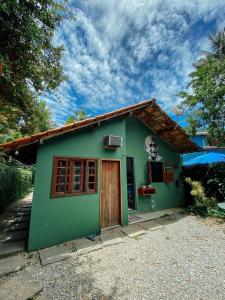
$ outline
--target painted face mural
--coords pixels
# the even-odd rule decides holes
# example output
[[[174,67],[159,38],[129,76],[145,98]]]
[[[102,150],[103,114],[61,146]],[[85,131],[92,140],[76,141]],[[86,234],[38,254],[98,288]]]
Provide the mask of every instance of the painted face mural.
[[[144,147],[146,152],[147,152],[149,156],[149,160],[154,161],[158,161],[162,159],[162,158],[163,157],[159,156],[158,151],[158,146],[157,146],[155,138],[151,136],[147,136],[145,139],[145,143]]]

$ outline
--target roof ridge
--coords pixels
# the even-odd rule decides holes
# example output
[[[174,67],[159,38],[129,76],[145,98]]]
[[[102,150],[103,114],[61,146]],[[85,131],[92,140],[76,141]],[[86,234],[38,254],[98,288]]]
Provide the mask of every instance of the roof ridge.
[[[59,134],[68,132],[74,129],[82,127],[86,125],[91,125],[92,121],[95,123],[99,121],[102,121],[107,119],[108,118],[113,117],[121,113],[124,113],[141,108],[151,104],[156,102],[156,98],[151,98],[150,100],[146,100],[139,102],[135,104],[120,108],[104,114],[98,115],[94,117],[83,120],[78,121],[62,126],[47,130],[47,131],[37,133],[30,136],[20,138],[15,140],[0,144],[0,149],[6,149],[15,146],[20,143],[24,145],[25,144],[31,143],[35,143],[36,138],[37,140],[42,138],[55,136],[57,133]]]

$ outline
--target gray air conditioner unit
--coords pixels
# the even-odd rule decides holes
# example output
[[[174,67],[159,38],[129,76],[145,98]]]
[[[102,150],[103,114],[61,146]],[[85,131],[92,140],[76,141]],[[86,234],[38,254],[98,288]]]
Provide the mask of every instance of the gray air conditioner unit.
[[[108,136],[104,136],[104,146],[107,148],[117,148],[122,147],[122,137],[118,136],[110,135],[106,135]]]

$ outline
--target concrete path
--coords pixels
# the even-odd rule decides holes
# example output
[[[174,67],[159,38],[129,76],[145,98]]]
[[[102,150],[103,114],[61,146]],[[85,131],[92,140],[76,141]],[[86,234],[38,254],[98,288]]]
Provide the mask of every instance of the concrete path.
[[[0,277],[16,272],[24,268],[25,268],[26,264],[26,260],[21,256],[12,256],[14,257],[10,257],[2,259],[1,258],[0,265]]]
[[[116,244],[121,243],[124,241],[124,235],[121,230],[120,228],[115,228],[117,229],[107,230],[102,232],[100,236],[100,237],[103,247],[112,245]]]
[[[56,246],[44,249],[39,250],[40,261],[41,261],[42,266],[63,260],[68,258],[72,256],[70,255],[73,255],[75,251],[75,247],[70,246],[60,245],[61,246]]]
[[[137,224],[131,224],[125,227],[122,227],[121,230],[123,232],[129,237],[133,238],[146,233],[147,231],[146,229],[141,226],[140,226]]]
[[[20,272],[20,274],[10,277],[4,282],[0,286],[1,293],[0,294],[0,300],[17,300],[15,299],[22,300],[33,299],[37,294],[41,292],[42,288],[39,282],[33,279],[31,275],[28,271],[24,270],[25,271]]]
[[[164,227],[154,220],[150,221],[144,222],[137,224],[130,224],[127,226],[115,228],[116,229],[102,230],[101,236],[97,236],[95,240],[93,241],[87,238],[81,238],[70,242],[70,246],[61,245],[39,250],[39,255],[41,262],[42,266],[69,258],[73,255],[83,255],[90,252],[102,249],[102,248],[124,242],[124,239],[128,237],[130,238],[134,238],[140,235],[144,234],[149,230],[155,230]]]
[[[101,245],[100,237],[96,237],[95,241],[92,241],[86,238],[84,238],[78,239],[74,241],[75,247],[78,255],[81,255],[89,252],[98,250],[102,248],[102,243]]]
[[[1,231],[0,236],[0,258],[14,254],[25,250],[25,248],[28,236],[31,211],[32,203],[32,194],[27,197],[25,201],[21,207],[12,209],[12,210],[7,212],[1,219],[0,224]]]
[[[154,220],[149,220],[151,221],[141,222],[143,223],[139,223],[137,224],[148,230],[154,230],[159,229],[163,227],[161,224]]]

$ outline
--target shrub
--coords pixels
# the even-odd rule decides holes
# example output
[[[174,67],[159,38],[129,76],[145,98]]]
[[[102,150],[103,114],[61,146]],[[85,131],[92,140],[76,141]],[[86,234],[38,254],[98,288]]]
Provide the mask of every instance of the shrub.
[[[194,213],[200,215],[204,217],[209,217],[207,216],[213,217],[217,217],[225,219],[225,211],[221,209],[217,206],[217,201],[215,198],[211,197],[206,197],[203,186],[202,186],[201,182],[192,180],[190,177],[186,177],[188,178],[185,178],[185,182],[189,184],[191,188],[190,194],[194,197],[194,204],[189,207],[189,210]]]
[[[190,167],[184,167],[183,172],[184,170],[184,176],[186,177],[190,177],[192,181],[193,180],[196,181],[200,181],[204,189],[205,196],[208,198],[213,197],[211,198],[215,198],[218,202],[222,202],[225,201],[225,163],[218,163],[220,164],[198,165]],[[186,196],[187,200],[190,204],[192,200],[190,197],[190,189],[187,185],[185,186],[186,190]]]
[[[32,184],[32,172],[30,168],[14,166],[9,166],[3,163],[0,163],[0,211],[2,211],[10,204],[14,201],[18,199],[19,199],[25,195],[31,190]]]

